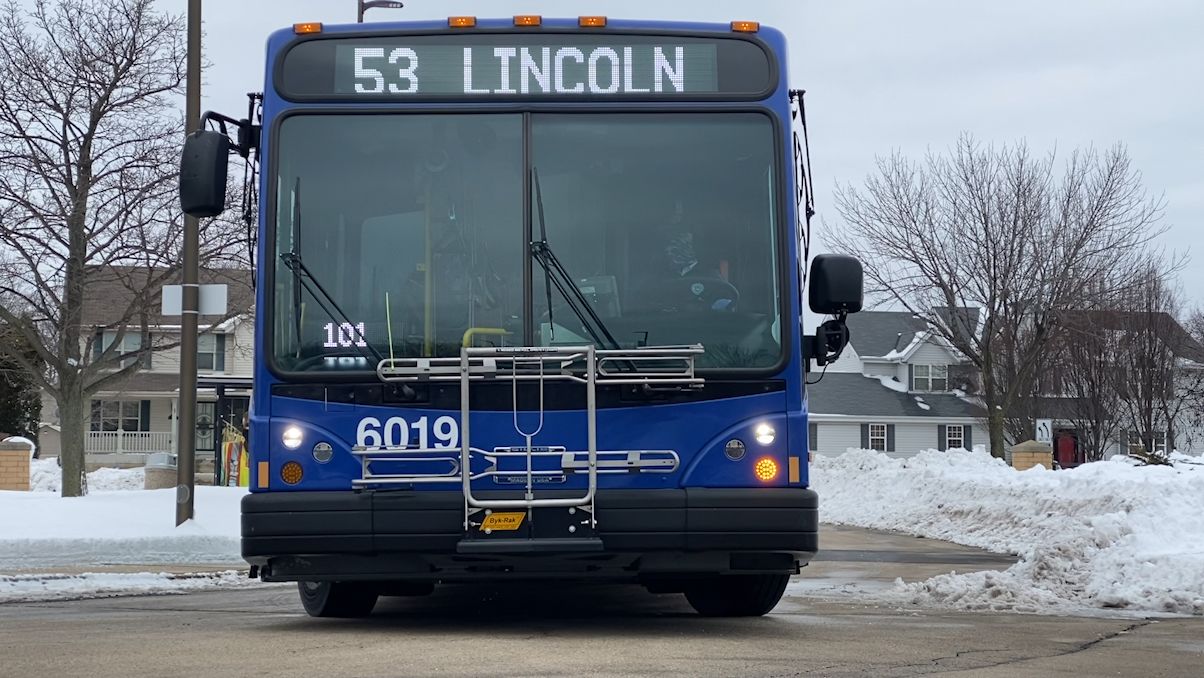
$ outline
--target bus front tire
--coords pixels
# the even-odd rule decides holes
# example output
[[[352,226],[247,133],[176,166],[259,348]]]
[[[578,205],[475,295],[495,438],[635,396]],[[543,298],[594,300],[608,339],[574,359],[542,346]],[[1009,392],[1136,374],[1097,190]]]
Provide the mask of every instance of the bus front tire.
[[[312,617],[350,618],[367,616],[371,613],[377,602],[378,594],[375,590],[364,585],[351,582],[303,582],[298,583],[299,594],[305,611]]]
[[[705,578],[691,583],[685,590],[686,601],[701,615],[712,617],[744,617],[765,615],[777,605],[783,595],[790,576],[786,574],[758,574],[754,575],[725,575]]]

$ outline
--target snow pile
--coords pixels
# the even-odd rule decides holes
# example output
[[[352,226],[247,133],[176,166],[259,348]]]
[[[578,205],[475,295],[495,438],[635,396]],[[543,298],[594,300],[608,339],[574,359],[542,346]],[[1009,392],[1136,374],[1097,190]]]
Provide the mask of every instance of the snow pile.
[[[101,491],[92,486],[90,494],[79,498],[63,498],[52,492],[0,492],[0,515],[20,518],[0,521],[0,570],[103,564],[240,563],[240,500],[246,493],[246,488],[196,487],[195,519],[175,527],[175,490]],[[99,485],[127,482],[117,473],[97,475]]]
[[[87,474],[88,491],[141,490],[144,485],[145,472],[143,468],[120,469],[116,468],[101,468]],[[31,461],[30,473],[31,477],[31,490],[35,492],[59,492],[61,487],[61,469],[56,459],[36,459]]]
[[[157,573],[84,573],[76,575],[0,575],[0,603],[23,602],[38,602],[54,600],[110,597],[122,595],[138,595],[184,593],[191,591],[222,588],[262,586],[260,582],[248,579],[244,571],[226,570],[221,572],[179,574]]]
[[[812,486],[822,495],[821,516],[825,522],[899,531],[1020,555],[1020,561],[1005,571],[942,575],[916,584],[897,583],[894,596],[907,602],[940,604],[972,609],[1067,612],[1088,608],[1113,608],[1204,615],[1204,466],[1180,458],[1173,466],[1138,466],[1124,458],[1088,464],[1062,472],[1039,468],[1018,472],[983,452],[924,452],[912,458],[896,459],[869,450],[852,450],[838,457],[817,457],[812,470]]]

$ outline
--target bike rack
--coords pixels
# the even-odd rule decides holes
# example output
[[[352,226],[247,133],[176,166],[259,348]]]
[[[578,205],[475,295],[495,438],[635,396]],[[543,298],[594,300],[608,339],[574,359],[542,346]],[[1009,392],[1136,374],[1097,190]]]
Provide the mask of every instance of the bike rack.
[[[534,507],[568,507],[588,510],[592,526],[598,474],[629,473],[673,473],[681,463],[674,450],[598,450],[596,392],[598,384],[699,388],[704,382],[695,372],[695,359],[704,352],[701,345],[602,350],[589,346],[553,347],[463,347],[458,358],[392,358],[379,361],[377,377],[386,382],[460,381],[460,446],[458,456],[452,456],[453,448],[353,447],[353,453],[361,459],[362,475],[352,483],[357,487],[390,486],[431,483],[460,483],[465,500],[465,528],[470,527],[472,514],[482,510],[523,509],[529,513]],[[482,381],[511,381],[513,427],[526,441],[525,445],[487,449],[471,446],[471,383]],[[535,445],[534,438],[543,430],[545,384],[554,381],[580,383],[586,388],[587,449],[573,451],[561,446]],[[523,499],[485,499],[473,495],[472,482],[483,477],[521,477],[525,491]],[[535,498],[535,486],[539,481],[585,472],[588,486],[584,495],[572,497]],[[533,382],[539,390],[538,425],[526,430],[519,423],[518,382]],[[448,464],[446,470],[391,473],[373,473],[371,463],[384,462]],[[560,458],[560,470],[534,470],[534,458]],[[500,470],[502,460],[525,457],[525,471]],[[487,467],[478,473],[472,470],[473,458],[485,460]]]

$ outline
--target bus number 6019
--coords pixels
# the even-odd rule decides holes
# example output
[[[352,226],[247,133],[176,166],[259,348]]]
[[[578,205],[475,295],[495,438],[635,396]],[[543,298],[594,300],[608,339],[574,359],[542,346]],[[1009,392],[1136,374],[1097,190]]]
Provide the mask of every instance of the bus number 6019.
[[[432,425],[428,416],[423,416],[411,423],[401,417],[391,417],[382,422],[376,417],[365,417],[359,421],[356,431],[356,445],[365,448],[408,448],[412,446],[418,449],[453,449],[459,447],[459,429],[457,420],[450,416],[441,416],[435,419]],[[434,437],[434,445],[429,444]]]

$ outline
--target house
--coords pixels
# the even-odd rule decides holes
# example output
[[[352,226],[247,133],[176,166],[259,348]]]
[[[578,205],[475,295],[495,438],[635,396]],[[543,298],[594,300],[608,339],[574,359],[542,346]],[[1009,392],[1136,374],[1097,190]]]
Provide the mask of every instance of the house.
[[[908,456],[927,449],[981,448],[989,451],[989,438],[982,420],[982,409],[971,396],[977,382],[974,371],[961,354],[928,326],[926,322],[907,311],[865,311],[849,316],[850,344],[836,363],[809,373],[808,399],[810,452],[835,456],[850,448],[880,449],[892,456]],[[967,327],[977,326],[977,311],[965,310]]]
[[[87,455],[104,455],[107,463],[140,462],[146,453],[177,451],[175,419],[179,402],[180,358],[180,318],[160,315],[161,289],[147,293],[138,281],[156,277],[134,267],[95,267],[88,269],[82,320],[89,332],[91,349],[97,356],[117,339],[116,325],[135,294],[145,294],[151,301],[148,311],[150,342],[164,348],[128,359],[141,361],[138,369],[128,378],[93,396],[85,446]],[[218,269],[201,271],[201,284],[227,284],[227,317],[200,316],[197,356],[198,374],[197,424],[195,434],[197,459],[215,454],[221,443],[220,426],[223,422],[238,424],[249,407],[254,335],[254,298],[249,270]],[[55,400],[44,393],[40,434],[43,456],[57,456],[60,449],[60,424]],[[125,351],[137,351],[141,345],[140,321],[133,321],[123,339]]]
[[[1147,441],[1137,431],[1153,428],[1149,433],[1150,452],[1162,454],[1172,450],[1198,455],[1204,446],[1204,346],[1169,313],[1162,311],[1103,310],[1076,310],[1059,313],[1058,320],[1069,340],[1061,344],[1039,380],[1038,395],[1024,408],[1035,417],[1050,420],[1053,452],[1060,467],[1073,467],[1097,457],[1145,453]]]

